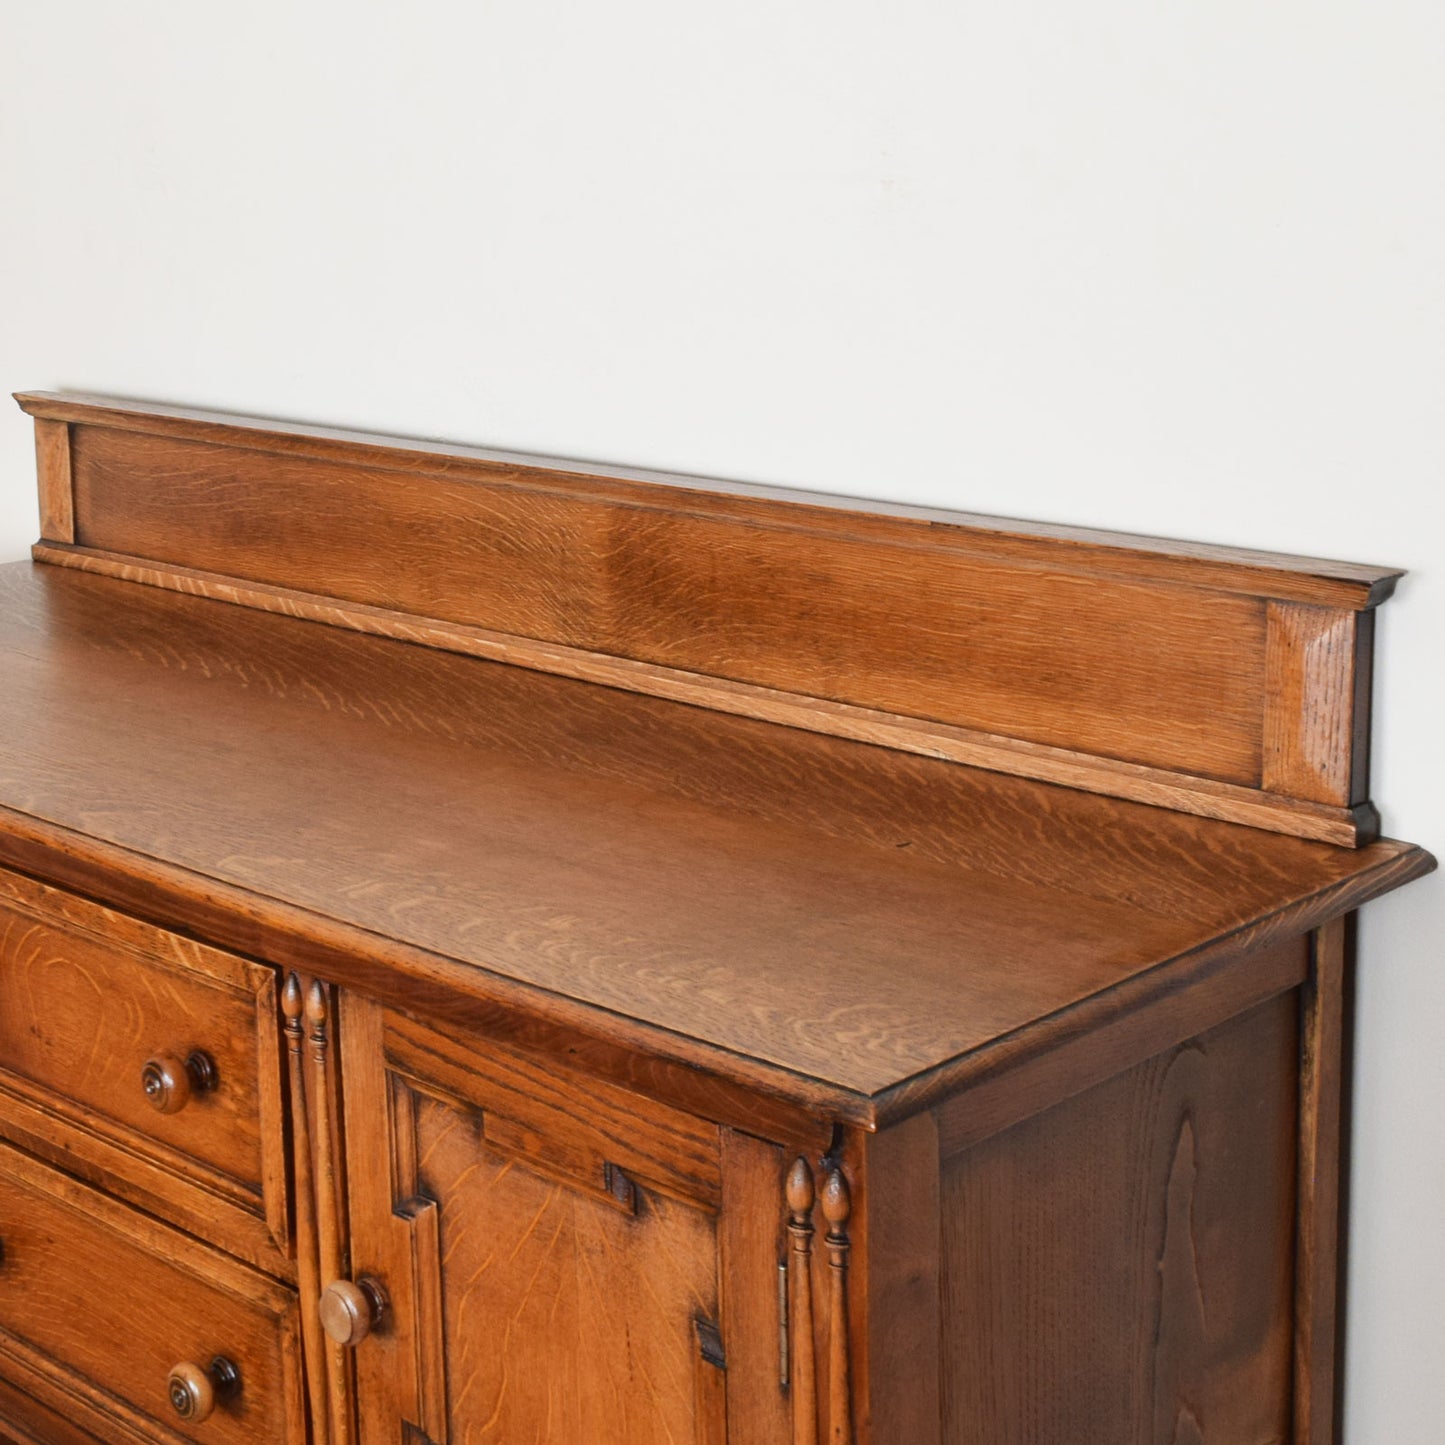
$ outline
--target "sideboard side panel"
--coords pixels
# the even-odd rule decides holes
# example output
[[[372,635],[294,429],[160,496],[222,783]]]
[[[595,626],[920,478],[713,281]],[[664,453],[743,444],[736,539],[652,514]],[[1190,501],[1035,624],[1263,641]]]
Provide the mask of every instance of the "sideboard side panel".
[[[1118,1445],[1122,1441],[1286,1440],[1292,1416],[1299,1003],[1294,990],[951,1158],[943,1169],[944,1440],[950,1445]]]

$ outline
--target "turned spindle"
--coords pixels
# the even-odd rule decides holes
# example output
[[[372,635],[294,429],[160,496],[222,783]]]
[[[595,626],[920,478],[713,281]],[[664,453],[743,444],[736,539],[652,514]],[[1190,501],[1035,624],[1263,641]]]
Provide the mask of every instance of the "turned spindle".
[[[787,1177],[786,1196],[789,1213],[788,1231],[791,1245],[788,1258],[790,1313],[790,1338],[793,1355],[791,1382],[793,1425],[793,1445],[818,1445],[818,1407],[812,1295],[812,1250],[814,1234],[813,1216],[815,1189],[812,1171],[805,1158],[796,1158]]]
[[[829,1259],[830,1295],[829,1445],[853,1445],[854,1436],[852,1413],[847,1285],[850,1244],[847,1227],[851,1209],[850,1189],[840,1167],[834,1166],[826,1171],[821,1194],[821,1207],[829,1228],[824,1243]]]
[[[305,1013],[310,1057],[315,1150],[315,1187],[320,1278],[331,1282],[345,1277],[341,1228],[340,1199],[331,1074],[331,990],[320,979],[313,979],[306,995]],[[350,1445],[353,1434],[347,1388],[348,1368],[342,1346],[326,1338],[327,1382],[330,1404],[330,1425],[333,1445]]]
[[[302,1303],[301,1328],[307,1392],[310,1403],[315,1445],[331,1445],[325,1349],[317,1305],[320,1295],[320,1266],[313,1171],[313,1146],[308,1112],[305,1074],[304,995],[300,978],[293,971],[285,979],[281,1000],[288,1059],[290,1110],[294,1146],[297,1271]]]

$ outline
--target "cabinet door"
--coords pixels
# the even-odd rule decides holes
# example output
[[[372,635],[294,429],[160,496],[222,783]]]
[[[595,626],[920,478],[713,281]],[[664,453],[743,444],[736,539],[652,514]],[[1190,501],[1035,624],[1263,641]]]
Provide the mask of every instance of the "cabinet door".
[[[353,1352],[361,1445],[430,1441],[435,1445],[725,1445],[731,1394],[751,1445],[786,1441],[785,1403],[779,1387],[776,1278],[779,1243],[777,1151],[620,1089],[500,1048],[465,1044],[363,1000],[347,998],[340,1018],[352,1279],[379,1283],[388,1300],[378,1325]],[[722,1299],[724,1270],[748,1276],[730,1306],[748,1336],[735,1346]],[[729,1190],[755,1191],[760,1199],[724,1197],[724,1152],[738,1156]],[[772,1289],[773,1310],[760,1327],[758,1301]]]

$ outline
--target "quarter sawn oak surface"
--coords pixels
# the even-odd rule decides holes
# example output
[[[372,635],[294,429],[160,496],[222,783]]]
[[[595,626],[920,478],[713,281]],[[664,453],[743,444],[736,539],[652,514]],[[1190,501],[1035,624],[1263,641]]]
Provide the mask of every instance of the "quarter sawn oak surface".
[[[35,416],[43,533],[35,560],[474,655],[727,712],[1324,841],[1359,846],[1379,834],[1366,765],[1375,608],[1393,592],[1397,570],[786,491],[89,397],[19,394],[19,405]]]
[[[483,998],[498,977],[607,1010],[705,1046],[719,1070],[730,1054],[776,1066],[781,1092],[791,1074],[867,1100],[1238,931],[1268,929],[1283,911],[1339,910],[1429,866],[1428,854],[1389,841],[1354,852],[893,754],[853,744],[64,571],[17,563],[0,580],[0,725],[5,737],[0,806],[473,968],[446,977]]]

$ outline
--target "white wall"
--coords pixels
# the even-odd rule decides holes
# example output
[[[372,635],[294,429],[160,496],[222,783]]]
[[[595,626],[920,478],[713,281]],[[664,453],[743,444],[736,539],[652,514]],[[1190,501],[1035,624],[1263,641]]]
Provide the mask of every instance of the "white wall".
[[[1401,565],[1416,570],[1383,615],[1376,788],[1389,832],[1445,846],[1445,802],[1435,742],[1445,590],[1445,9],[1434,0],[1017,0],[1013,3],[617,0],[605,6],[524,0],[368,5],[0,0],[0,385],[80,389]],[[1371,908],[1363,932],[1347,1416],[1353,1445],[1436,1445],[1445,1372],[1445,1149],[1441,882],[1435,877]],[[35,530],[28,423],[0,414],[0,556],[21,557]]]

